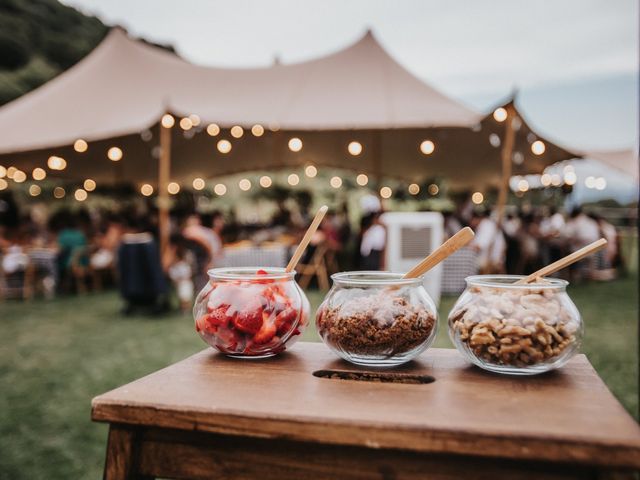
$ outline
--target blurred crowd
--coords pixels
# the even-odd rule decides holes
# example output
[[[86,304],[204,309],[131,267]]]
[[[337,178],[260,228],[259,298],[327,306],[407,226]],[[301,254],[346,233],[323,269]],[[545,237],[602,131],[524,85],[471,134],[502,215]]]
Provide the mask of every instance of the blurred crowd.
[[[458,212],[445,215],[445,235],[450,236],[466,224],[475,230],[476,235],[471,246],[477,252],[479,273],[503,273],[525,275],[537,270],[601,238],[605,238],[608,242],[606,249],[580,262],[562,274],[574,281],[593,279],[603,280],[613,278],[617,269],[622,266],[620,239],[614,225],[595,213],[584,213],[581,208],[575,208],[568,214],[563,214],[553,207],[542,207],[532,210],[506,214],[501,222],[488,210],[470,212],[466,216]]]
[[[314,215],[308,208],[288,209],[282,201],[268,223],[260,225],[240,225],[233,216],[216,211],[206,214],[186,212],[172,217],[170,241],[164,251],[160,252],[156,214],[116,214],[105,211],[59,211],[44,222],[30,217],[21,219],[12,228],[0,225],[0,282],[2,297],[30,298],[37,294],[50,298],[59,293],[82,293],[90,289],[99,290],[105,285],[118,285],[129,312],[141,305],[160,310],[168,308],[172,291],[182,309],[189,310],[198,291],[207,282],[207,270],[220,265],[224,247],[244,242],[256,245],[274,241],[293,249]],[[488,209],[480,211],[462,204],[457,210],[444,213],[445,238],[468,225],[474,229],[476,235],[471,248],[480,273],[527,274],[602,237],[608,240],[607,249],[575,266],[566,273],[573,280],[613,278],[621,264],[620,241],[615,227],[601,216],[575,209],[568,214],[546,207],[506,214],[500,224]],[[353,229],[347,205],[327,213],[298,268],[305,287],[314,281],[322,288],[328,288],[328,275],[333,271],[353,269],[368,270],[384,269],[387,232],[381,219],[382,211],[379,199],[372,197],[363,199],[359,224]]]

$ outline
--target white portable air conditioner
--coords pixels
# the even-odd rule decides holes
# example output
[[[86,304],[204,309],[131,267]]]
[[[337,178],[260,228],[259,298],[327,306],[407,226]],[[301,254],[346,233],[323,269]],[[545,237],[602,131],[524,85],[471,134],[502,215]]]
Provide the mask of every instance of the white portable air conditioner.
[[[444,220],[442,214],[435,212],[389,212],[382,215],[381,220],[387,229],[387,241],[385,257],[386,270],[403,273],[408,271],[441,244],[443,240],[443,228]],[[441,288],[442,267],[440,263],[426,274],[424,280],[424,286],[436,304],[439,304]]]

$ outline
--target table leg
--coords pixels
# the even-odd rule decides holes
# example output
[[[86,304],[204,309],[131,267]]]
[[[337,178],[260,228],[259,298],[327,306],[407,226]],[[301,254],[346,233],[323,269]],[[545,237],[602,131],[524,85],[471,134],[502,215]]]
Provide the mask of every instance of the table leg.
[[[136,429],[132,427],[116,424],[111,424],[109,431],[105,465],[103,478],[106,480],[152,480],[153,477],[137,475],[137,453],[138,445],[136,441],[137,433]]]

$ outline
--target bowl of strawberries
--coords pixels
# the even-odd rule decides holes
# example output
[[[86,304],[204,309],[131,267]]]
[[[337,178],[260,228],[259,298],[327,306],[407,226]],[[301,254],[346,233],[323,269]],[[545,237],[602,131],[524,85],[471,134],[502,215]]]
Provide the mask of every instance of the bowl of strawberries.
[[[282,352],[299,338],[308,324],[310,306],[305,294],[295,281],[295,272],[287,272],[282,268],[241,267],[243,268],[220,268],[212,269],[208,272],[209,280],[196,299],[193,311],[196,331],[206,343],[228,356],[246,358],[263,358],[272,356]]]

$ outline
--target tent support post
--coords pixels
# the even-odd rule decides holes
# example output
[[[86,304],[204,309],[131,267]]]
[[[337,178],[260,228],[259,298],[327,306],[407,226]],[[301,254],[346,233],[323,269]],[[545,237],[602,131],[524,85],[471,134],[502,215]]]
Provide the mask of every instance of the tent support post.
[[[373,130],[373,146],[372,150],[373,164],[373,168],[374,176],[376,184],[376,187],[379,191],[382,181],[382,155],[381,148],[382,138],[380,130]]]
[[[507,113],[507,117],[505,129],[504,143],[501,151],[502,173],[502,179],[499,192],[497,206],[497,222],[501,225],[508,197],[510,179],[512,175],[512,157],[515,140],[515,130],[513,126],[516,114],[515,110],[511,104],[506,107]]]
[[[165,253],[169,243],[170,231],[170,214],[169,216],[170,204],[169,193],[167,189],[170,177],[171,157],[171,128],[167,128],[160,124],[160,150],[158,174],[158,221],[160,248],[161,255]]]

